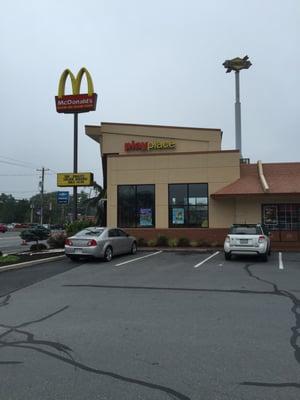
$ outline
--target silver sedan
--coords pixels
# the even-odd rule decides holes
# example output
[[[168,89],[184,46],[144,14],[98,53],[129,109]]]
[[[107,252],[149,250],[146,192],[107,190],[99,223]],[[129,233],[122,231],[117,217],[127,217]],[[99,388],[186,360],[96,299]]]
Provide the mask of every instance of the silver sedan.
[[[136,238],[127,234],[121,229],[117,228],[95,227],[89,227],[66,239],[65,244],[65,254],[72,260],[77,260],[82,257],[100,258],[104,258],[105,261],[111,261],[112,257],[116,255],[128,253],[135,254],[137,250],[137,243]]]

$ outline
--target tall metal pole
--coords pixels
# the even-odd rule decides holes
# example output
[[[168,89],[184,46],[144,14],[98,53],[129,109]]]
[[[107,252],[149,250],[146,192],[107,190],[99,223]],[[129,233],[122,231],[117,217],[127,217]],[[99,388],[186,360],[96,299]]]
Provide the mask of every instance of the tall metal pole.
[[[78,172],[78,113],[74,113],[74,157],[73,168],[73,172],[76,173]],[[73,221],[77,221],[77,188],[75,185],[73,188]]]
[[[241,157],[242,159],[242,149],[241,128],[241,113],[240,92],[240,86],[239,75],[239,71],[235,71],[235,89],[236,93],[235,112],[235,133],[236,149],[240,150]]]

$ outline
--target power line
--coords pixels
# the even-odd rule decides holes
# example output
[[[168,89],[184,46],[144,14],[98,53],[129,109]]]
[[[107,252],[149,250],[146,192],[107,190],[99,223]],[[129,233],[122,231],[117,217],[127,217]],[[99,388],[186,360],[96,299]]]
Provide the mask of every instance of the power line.
[[[37,168],[35,167],[37,166],[32,163],[25,161],[20,160],[13,158],[0,155],[0,158],[2,158],[6,160],[13,161],[27,165],[26,164],[28,165],[26,166],[32,166],[32,168]]]

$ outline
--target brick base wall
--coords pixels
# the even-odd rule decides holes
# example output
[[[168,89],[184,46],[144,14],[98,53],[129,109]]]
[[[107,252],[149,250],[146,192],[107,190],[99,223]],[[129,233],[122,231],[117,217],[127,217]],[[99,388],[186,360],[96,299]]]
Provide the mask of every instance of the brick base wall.
[[[191,240],[217,244],[223,246],[224,241],[229,229],[222,228],[218,229],[188,228],[179,228],[160,229],[150,228],[146,229],[140,228],[127,228],[126,232],[134,236],[138,239],[142,238],[147,241],[151,239],[155,239],[159,236],[162,235],[172,239],[174,238],[178,239],[183,237]]]

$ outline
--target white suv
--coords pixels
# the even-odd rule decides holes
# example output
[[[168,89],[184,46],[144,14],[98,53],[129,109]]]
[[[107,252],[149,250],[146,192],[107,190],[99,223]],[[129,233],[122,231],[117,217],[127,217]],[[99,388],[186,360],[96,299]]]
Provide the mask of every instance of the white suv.
[[[232,254],[253,254],[260,255],[264,261],[268,261],[268,255],[270,255],[271,247],[269,235],[267,231],[262,225],[258,224],[235,224],[230,227],[229,233],[225,239],[224,246],[225,259],[227,260],[231,259]]]

